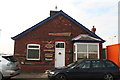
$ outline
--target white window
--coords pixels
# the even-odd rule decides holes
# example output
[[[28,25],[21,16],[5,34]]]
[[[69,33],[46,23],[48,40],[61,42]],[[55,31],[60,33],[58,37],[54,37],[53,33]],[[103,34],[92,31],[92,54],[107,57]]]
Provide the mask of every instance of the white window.
[[[27,47],[27,60],[40,60],[40,45],[38,44],[28,44]]]
[[[75,50],[76,60],[86,58],[99,58],[99,43],[75,43]]]

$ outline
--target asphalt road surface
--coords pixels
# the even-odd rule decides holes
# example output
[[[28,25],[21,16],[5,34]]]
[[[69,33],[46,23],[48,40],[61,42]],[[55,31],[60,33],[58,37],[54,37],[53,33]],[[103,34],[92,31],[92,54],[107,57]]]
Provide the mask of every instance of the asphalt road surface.
[[[37,78],[31,79],[32,78],[28,79],[30,78],[26,79],[21,78],[23,79],[18,78],[20,79],[9,79],[7,80],[50,80],[48,79],[42,78],[44,79],[40,78],[40,79],[39,78],[35,79]],[[82,80],[90,80],[88,79],[79,79]]]
[[[25,78],[13,79],[15,78],[11,79],[5,79],[8,80],[50,80],[46,78],[32,78],[34,79],[30,78],[23,79]],[[89,79],[79,79],[82,80],[91,80]],[[102,79],[98,79],[96,80],[100,80]],[[95,80],[97,79],[92,79]]]
[[[20,78],[22,79],[18,78],[20,79],[16,79],[12,78],[14,79],[5,79],[8,80],[49,80],[45,78],[42,79],[42,78],[39,79],[38,77],[37,79],[35,78],[32,79],[30,78],[31,79],[27,78],[26,79]]]
[[[24,78],[26,79],[22,78],[17,78],[19,79],[15,78],[11,78],[13,79],[4,79],[7,80],[50,80],[46,78],[32,78],[34,79],[30,78]],[[82,80],[91,80],[89,79],[79,79]],[[101,79],[97,79],[98,80],[103,80]],[[93,80],[97,80],[95,79],[93,79]],[[119,78],[118,80],[120,80]]]

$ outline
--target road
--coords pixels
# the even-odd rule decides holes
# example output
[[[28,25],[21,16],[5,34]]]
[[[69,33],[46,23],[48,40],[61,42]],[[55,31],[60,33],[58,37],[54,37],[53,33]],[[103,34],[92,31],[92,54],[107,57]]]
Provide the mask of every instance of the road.
[[[4,79],[7,80],[50,80],[46,78],[32,78],[34,79],[30,78],[13,78],[11,79]],[[82,80],[90,80],[88,79],[79,79]],[[100,80],[102,79],[98,79],[96,80]],[[97,79],[92,79],[95,80]],[[118,80],[120,80],[119,78]]]
[[[46,78],[32,78],[34,79],[30,78],[20,78],[16,79],[18,78],[15,78],[11,79],[5,79],[8,80],[50,80]],[[90,80],[88,79],[79,79],[82,80]],[[95,80],[97,79],[93,79],[91,80]],[[98,79],[96,80],[100,80],[102,79]]]
[[[50,80],[45,78],[39,78],[41,79],[37,78],[32,79],[30,78],[25,79],[21,78],[22,79],[18,78],[20,79],[7,79],[10,80]],[[84,80],[90,80],[88,79],[81,79]]]
[[[41,78],[39,79],[40,78],[36,78],[30,79],[32,78],[25,78],[27,79],[22,78],[16,79],[18,78],[15,78],[11,79],[5,79],[8,80],[49,80],[45,78]]]

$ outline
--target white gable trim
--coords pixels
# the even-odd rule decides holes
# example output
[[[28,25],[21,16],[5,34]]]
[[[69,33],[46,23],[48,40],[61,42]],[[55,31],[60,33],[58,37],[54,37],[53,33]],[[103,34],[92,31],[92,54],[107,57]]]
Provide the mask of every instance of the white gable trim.
[[[90,36],[86,34],[81,34],[76,37],[71,40],[77,40],[83,37],[88,37],[95,40],[100,41],[101,41],[101,40]]]

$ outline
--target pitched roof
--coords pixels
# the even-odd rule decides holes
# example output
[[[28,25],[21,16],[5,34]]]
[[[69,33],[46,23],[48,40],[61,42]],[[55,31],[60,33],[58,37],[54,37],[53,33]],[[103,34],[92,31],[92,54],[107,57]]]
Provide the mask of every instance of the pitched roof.
[[[96,38],[101,40],[101,42],[106,42],[104,40],[92,32],[81,24],[71,17],[65,13],[61,10],[59,12],[52,16],[51,16],[44,20],[35,25],[30,28],[29,28],[21,33],[11,38],[14,40],[15,40],[29,32],[35,29],[41,25],[49,21],[55,17],[61,14],[62,15],[69,19],[71,21],[84,30],[89,34]]]
[[[76,37],[71,40],[91,40],[102,41],[99,39],[97,39],[86,34],[81,34]]]
[[[101,42],[101,39],[98,39],[90,36],[86,34],[81,34],[71,40],[73,42],[83,42],[88,43],[86,42],[90,43],[88,42],[96,43],[97,41],[97,43]]]

